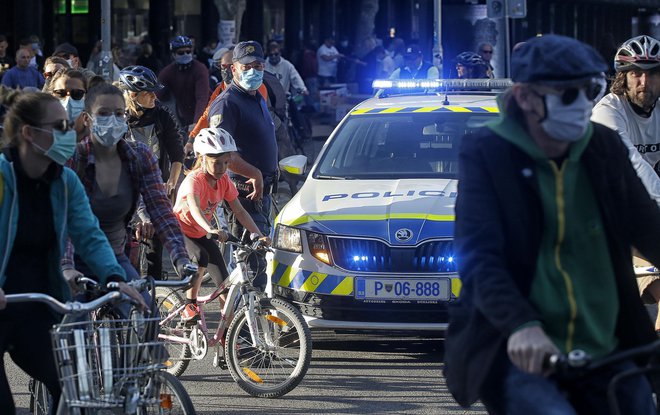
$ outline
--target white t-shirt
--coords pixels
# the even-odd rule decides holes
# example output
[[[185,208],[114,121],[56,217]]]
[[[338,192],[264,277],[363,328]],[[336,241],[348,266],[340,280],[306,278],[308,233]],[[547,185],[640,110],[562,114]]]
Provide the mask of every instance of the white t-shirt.
[[[319,48],[317,52],[318,68],[318,75],[325,77],[335,77],[337,73],[337,67],[338,59],[336,56],[334,59],[326,61],[321,56],[328,56],[337,55],[339,52],[334,46],[328,47],[323,43]]]
[[[624,143],[629,149],[629,156],[634,167],[649,193],[660,206],[660,179],[652,167],[660,161],[660,105],[657,105],[649,118],[642,117],[633,110],[626,98],[610,93],[600,100],[594,108],[591,120],[604,125],[618,132]]]
[[[282,57],[277,65],[272,65],[267,59],[265,65],[266,70],[276,75],[282,85],[285,92],[289,92],[292,86],[295,90],[306,90],[304,82],[296,69],[292,63]]]

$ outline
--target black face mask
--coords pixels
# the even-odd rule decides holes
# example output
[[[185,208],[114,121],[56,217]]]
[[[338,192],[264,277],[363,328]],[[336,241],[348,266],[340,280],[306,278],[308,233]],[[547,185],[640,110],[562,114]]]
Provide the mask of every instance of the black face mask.
[[[231,67],[226,67],[228,68],[222,68],[220,69],[222,78],[225,84],[227,85],[231,83],[233,78],[233,73],[232,75]]]

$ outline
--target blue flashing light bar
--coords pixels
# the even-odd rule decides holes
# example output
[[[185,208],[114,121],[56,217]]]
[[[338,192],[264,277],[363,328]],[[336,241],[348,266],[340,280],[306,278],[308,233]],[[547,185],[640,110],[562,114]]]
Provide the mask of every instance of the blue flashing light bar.
[[[456,89],[469,88],[505,89],[513,85],[512,81],[506,77],[502,79],[411,79],[382,79],[373,81],[372,86],[375,89],[390,89],[395,88],[404,90],[407,89]]]

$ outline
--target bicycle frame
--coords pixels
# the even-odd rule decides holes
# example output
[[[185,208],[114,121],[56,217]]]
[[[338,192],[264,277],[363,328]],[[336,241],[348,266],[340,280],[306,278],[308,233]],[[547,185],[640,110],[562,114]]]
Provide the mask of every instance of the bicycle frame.
[[[259,329],[254,313],[258,294],[253,290],[247,288],[250,284],[247,267],[244,260],[236,258],[237,265],[228,278],[210,295],[198,297],[197,302],[201,321],[192,330],[200,330],[205,338],[209,347],[224,346],[224,341],[228,327],[237,312],[242,306],[247,305],[248,309],[247,315],[253,346],[260,346],[261,342],[258,335]],[[216,332],[210,336],[203,307],[217,298],[224,292],[228,292]],[[160,333],[158,338],[176,343],[199,347],[197,336],[173,336]],[[161,321],[161,325],[166,324],[179,316],[185,305],[172,309]]]

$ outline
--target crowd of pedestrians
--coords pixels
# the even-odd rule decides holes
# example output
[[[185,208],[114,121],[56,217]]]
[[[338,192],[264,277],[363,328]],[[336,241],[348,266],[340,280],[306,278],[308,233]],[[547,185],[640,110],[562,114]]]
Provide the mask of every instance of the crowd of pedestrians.
[[[240,238],[244,227],[255,237],[270,240],[272,195],[278,186],[278,159],[287,155],[287,94],[299,94],[307,99],[351,73],[362,79],[425,79],[441,77],[439,70],[418,46],[394,38],[387,49],[377,44],[362,58],[355,57],[329,36],[318,49],[309,44],[302,53],[300,71],[284,55],[280,43],[247,41],[221,48],[209,42],[197,56],[192,38],[177,35],[169,44],[172,62],[164,66],[153,56],[153,48],[145,41],[134,65],[118,67],[112,81],[99,76],[94,56],[85,68],[74,45],[62,43],[48,57],[43,55],[38,38],[28,38],[12,57],[5,37],[0,35],[0,97],[5,110],[0,166],[0,251],[7,253],[0,262],[0,309],[4,308],[3,293],[44,292],[63,300],[71,298],[66,282],[82,274],[104,281],[119,281],[121,289],[143,303],[141,296],[123,283],[140,277],[128,253],[133,238],[150,241],[149,274],[161,279],[164,248],[179,272],[193,259],[219,283],[227,276],[226,263],[209,234],[226,241],[227,232],[212,221],[214,213],[226,217],[229,232]],[[571,287],[581,296],[566,306],[569,312],[576,303],[588,311],[571,322],[584,344],[604,356],[623,344],[646,343],[652,330],[639,320],[643,313],[626,258],[632,244],[646,257],[659,259],[648,231],[660,227],[659,212],[649,193],[660,203],[659,155],[660,42],[644,35],[625,41],[615,56],[616,75],[609,94],[597,104],[590,124],[591,108],[604,93],[606,64],[591,47],[573,39],[550,35],[519,44],[512,57],[514,86],[501,96],[502,116],[498,124],[467,138],[461,152],[461,172],[456,225],[456,247],[465,254],[459,267],[464,286],[459,302],[452,310],[446,357],[448,386],[462,405],[481,398],[489,409],[515,414],[510,405],[524,407],[557,385],[539,381],[541,352],[554,352],[573,341],[573,333],[553,324],[556,302],[534,289],[564,282],[568,271],[579,277]],[[31,376],[45,383],[57,401],[59,394],[47,330],[55,320],[44,308],[0,310],[0,356],[9,350],[13,360]],[[458,78],[493,78],[493,44],[483,43],[474,51],[464,51],[451,62]],[[543,229],[555,228],[581,248],[580,253],[549,249],[557,240]],[[187,294],[182,320],[195,321],[200,279]],[[14,413],[9,386],[0,365],[0,413]],[[660,302],[660,285],[657,278],[640,283],[639,292],[647,302]],[[518,208],[491,209],[511,196],[498,194],[514,185]],[[631,399],[644,404],[648,384],[636,378]],[[530,191],[528,181],[538,171],[541,196]],[[557,196],[547,189],[562,189],[565,181],[576,191]],[[559,218],[550,214],[566,207],[563,198],[576,208]],[[183,174],[188,153],[198,157],[187,175]],[[597,273],[602,280],[596,288],[583,277]],[[37,343],[43,347],[33,361],[28,348]],[[586,293],[597,288],[598,301],[586,301]],[[554,397],[554,406],[577,404]],[[510,165],[521,166],[522,175],[512,175]],[[587,328],[597,331],[595,340]]]

